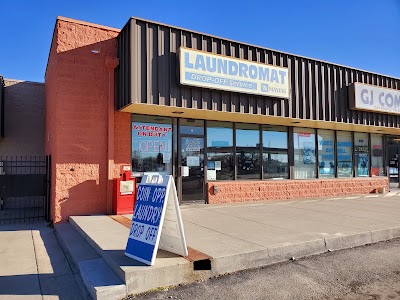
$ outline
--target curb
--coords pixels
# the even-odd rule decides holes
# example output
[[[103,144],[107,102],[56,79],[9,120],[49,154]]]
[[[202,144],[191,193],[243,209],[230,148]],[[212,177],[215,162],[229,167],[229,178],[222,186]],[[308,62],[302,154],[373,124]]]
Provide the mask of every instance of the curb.
[[[296,259],[308,257],[334,251],[350,249],[356,247],[368,245],[397,238],[400,238],[400,227],[363,232],[355,234],[337,237],[322,238],[306,242],[286,245],[250,252],[229,256],[213,258],[211,275],[215,276],[226,275],[240,271],[265,267],[290,260],[294,258]]]

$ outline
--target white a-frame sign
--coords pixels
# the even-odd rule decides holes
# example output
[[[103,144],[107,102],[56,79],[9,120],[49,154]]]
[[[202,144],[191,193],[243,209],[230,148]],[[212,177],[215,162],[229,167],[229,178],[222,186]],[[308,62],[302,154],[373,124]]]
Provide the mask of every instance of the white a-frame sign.
[[[172,176],[152,175],[145,175],[142,179],[137,191],[136,200],[129,237],[126,248],[125,255],[139,261],[149,265],[154,265],[155,260],[158,248],[180,255],[184,256],[188,255],[182,220],[174,180]]]

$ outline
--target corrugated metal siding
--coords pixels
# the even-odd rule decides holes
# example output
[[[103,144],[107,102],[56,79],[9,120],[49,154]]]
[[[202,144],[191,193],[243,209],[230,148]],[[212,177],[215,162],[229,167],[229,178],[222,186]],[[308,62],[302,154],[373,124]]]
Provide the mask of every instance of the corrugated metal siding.
[[[117,70],[118,84],[118,97],[117,110],[131,103],[145,103],[187,108],[205,109],[226,112],[235,112],[306,119],[392,127],[399,127],[400,116],[368,112],[350,110],[347,95],[347,85],[355,81],[400,90],[400,80],[381,75],[320,61],[235,42],[143,20],[131,18],[118,37],[120,65]],[[182,86],[178,85],[178,51],[181,46],[223,55],[290,68],[291,99],[281,99]]]

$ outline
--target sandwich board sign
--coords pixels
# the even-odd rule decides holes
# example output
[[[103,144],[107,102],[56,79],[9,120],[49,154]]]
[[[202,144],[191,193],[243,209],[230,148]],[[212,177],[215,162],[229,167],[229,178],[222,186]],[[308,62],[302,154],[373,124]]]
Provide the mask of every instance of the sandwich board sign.
[[[174,180],[171,175],[145,175],[142,179],[137,191],[137,195],[131,227],[125,252],[125,255],[136,260],[149,265],[154,265],[155,260],[158,248],[183,256],[187,256],[188,254],[181,215]]]

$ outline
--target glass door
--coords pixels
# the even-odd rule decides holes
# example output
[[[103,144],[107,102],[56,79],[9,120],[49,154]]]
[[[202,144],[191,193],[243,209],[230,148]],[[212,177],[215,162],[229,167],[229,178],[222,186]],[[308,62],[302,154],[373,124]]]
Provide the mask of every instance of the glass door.
[[[392,187],[397,187],[399,183],[399,152],[400,144],[394,139],[389,139],[388,142],[387,146],[388,156],[387,155],[389,170],[389,177],[390,183]]]
[[[181,162],[182,170],[181,174],[182,178],[182,201],[200,201],[204,202],[204,184],[205,186],[204,177],[204,137],[185,136],[181,136]]]

